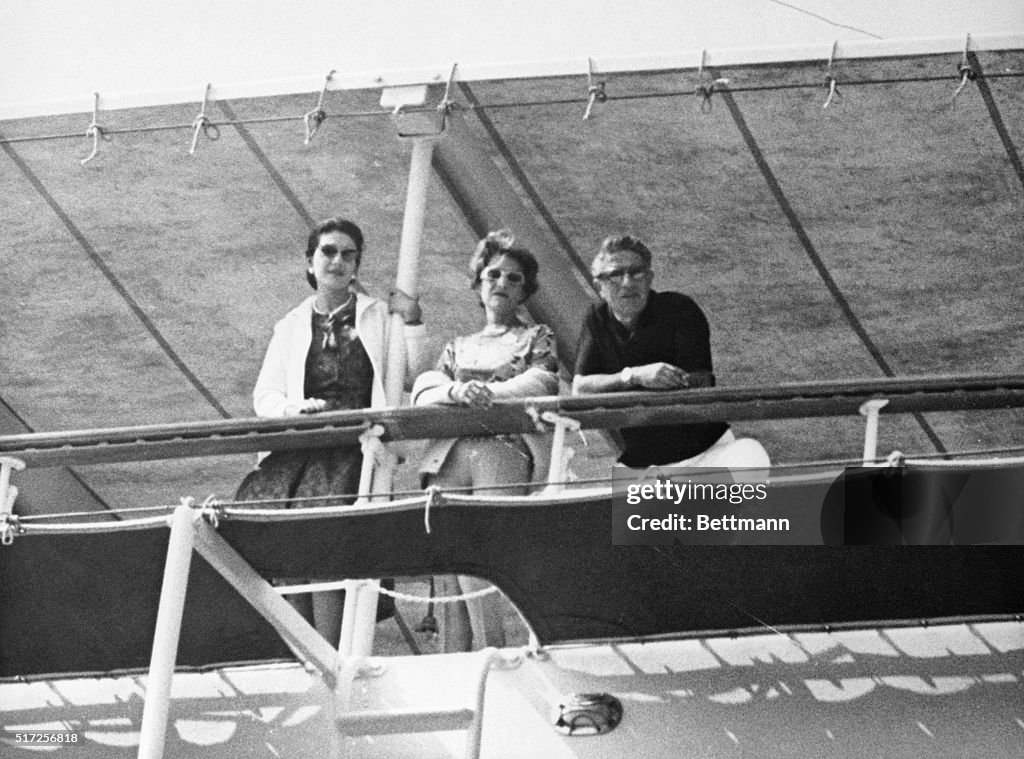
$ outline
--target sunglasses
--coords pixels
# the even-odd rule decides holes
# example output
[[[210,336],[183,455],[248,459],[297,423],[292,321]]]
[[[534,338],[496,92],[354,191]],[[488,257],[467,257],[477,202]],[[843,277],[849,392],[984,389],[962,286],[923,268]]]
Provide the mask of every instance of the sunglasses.
[[[650,270],[645,266],[635,266],[633,267],[618,268],[595,275],[596,279],[603,282],[610,282],[617,285],[623,284],[627,275],[634,280],[645,278]]]
[[[349,263],[357,261],[359,257],[359,251],[352,248],[348,248],[340,250],[337,246],[329,244],[320,247],[321,252],[327,257],[332,258],[340,253],[342,260]]]
[[[496,267],[492,267],[483,270],[482,277],[494,282],[498,281],[503,276],[507,282],[511,284],[522,284],[525,280],[524,274],[513,271],[507,271]]]

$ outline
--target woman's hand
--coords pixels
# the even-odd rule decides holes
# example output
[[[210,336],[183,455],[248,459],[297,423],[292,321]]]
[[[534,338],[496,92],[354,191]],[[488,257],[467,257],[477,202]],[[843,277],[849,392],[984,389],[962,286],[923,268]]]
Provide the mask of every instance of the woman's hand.
[[[461,405],[487,408],[493,404],[493,394],[491,390],[485,383],[475,380],[464,382],[455,382],[449,391],[450,398]]]
[[[398,313],[406,324],[420,324],[422,314],[418,297],[409,296],[400,289],[396,289],[391,292],[389,296],[388,306],[390,313]]]
[[[328,404],[326,400],[314,398],[310,398],[305,400],[300,404],[292,404],[286,407],[285,412],[285,416],[290,416],[304,414],[314,414],[326,410]]]

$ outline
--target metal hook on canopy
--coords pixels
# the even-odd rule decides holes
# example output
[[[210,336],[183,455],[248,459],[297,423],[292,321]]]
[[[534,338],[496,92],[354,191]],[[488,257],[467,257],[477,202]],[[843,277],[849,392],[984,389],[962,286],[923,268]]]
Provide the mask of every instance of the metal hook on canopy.
[[[952,99],[955,99],[965,87],[969,81],[974,81],[977,77],[977,73],[970,64],[968,55],[970,48],[970,34],[968,33],[966,38],[965,45],[961,60],[957,68],[960,78],[960,83],[952,95]]]
[[[822,107],[827,109],[834,99],[842,96],[837,87],[837,81],[833,73],[833,69],[839,42],[835,41],[832,46],[828,61],[825,79],[825,85],[828,89],[828,94]]]
[[[323,107],[323,104],[328,87],[331,80],[336,71],[332,69],[327,75],[316,106],[314,109],[303,115],[306,133],[304,144],[309,145],[311,140],[327,117],[327,114]]]
[[[596,102],[607,102],[607,97],[605,90],[605,81],[602,79],[595,80],[595,67],[592,59],[588,57],[588,102],[582,119],[589,120],[592,114],[593,107]]]
[[[206,115],[206,108],[212,89],[212,84],[207,84],[205,90],[200,112],[193,121],[193,135],[189,152],[190,155],[194,155],[196,149],[200,131],[210,139],[215,140],[219,139],[219,130],[217,126],[212,123]]]
[[[87,138],[92,138],[93,142],[93,147],[91,153],[85,158],[80,161],[83,166],[89,162],[98,155],[99,145],[101,139],[108,142],[112,142],[112,138],[106,135],[103,128],[98,124],[98,117],[100,96],[98,92],[94,94],[94,104],[92,121],[85,134]]]
[[[549,466],[548,483],[544,491],[546,495],[561,492],[564,488],[564,483],[569,477],[568,465],[575,454],[575,450],[565,444],[566,433],[570,431],[580,432],[581,426],[579,421],[556,413],[552,411],[546,411],[539,414],[542,420],[554,426],[554,431]]]

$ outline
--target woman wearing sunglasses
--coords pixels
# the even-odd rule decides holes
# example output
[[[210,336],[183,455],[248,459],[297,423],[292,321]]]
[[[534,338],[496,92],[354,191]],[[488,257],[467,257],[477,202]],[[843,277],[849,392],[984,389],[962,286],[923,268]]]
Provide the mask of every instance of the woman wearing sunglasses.
[[[253,393],[255,412],[262,417],[282,417],[385,405],[386,345],[390,311],[402,315],[407,351],[407,376],[413,376],[424,368],[425,327],[421,323],[418,301],[398,291],[392,294],[388,305],[368,295],[356,281],[364,249],[363,233],[355,223],[338,217],[324,220],[310,231],[305,252],[305,277],[315,292],[276,323]],[[269,506],[291,507],[303,499],[314,499],[308,505],[338,505],[349,502],[358,490],[362,458],[359,445],[346,447],[276,452],[261,458],[257,468],[248,474],[235,494],[235,501],[269,500]],[[340,629],[340,590],[288,597],[333,645],[338,644]],[[345,497],[322,499],[334,494]]]
[[[556,345],[553,333],[545,324],[529,324],[522,318],[520,306],[538,289],[538,262],[526,248],[516,247],[510,233],[501,229],[480,241],[471,260],[472,288],[478,292],[485,317],[485,327],[477,333],[456,338],[445,347],[435,370],[421,375],[414,384],[411,401],[416,405],[441,404],[487,408],[494,400],[558,394]],[[428,445],[420,469],[424,483],[486,495],[526,495],[532,482],[543,482],[547,474],[551,437],[539,433],[436,440]],[[464,604],[441,604],[442,641],[447,650],[469,650],[474,637]],[[498,605],[487,598],[481,613],[487,620],[474,619],[477,647],[504,644]],[[483,581],[462,577],[442,579],[442,595],[486,587]],[[470,607],[468,615],[476,617],[478,609]]]

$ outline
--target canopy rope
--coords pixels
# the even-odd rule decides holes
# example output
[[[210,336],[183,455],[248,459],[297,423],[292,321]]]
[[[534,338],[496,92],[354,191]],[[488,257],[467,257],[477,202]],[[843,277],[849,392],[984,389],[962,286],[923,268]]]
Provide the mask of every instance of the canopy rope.
[[[611,94],[605,88],[606,82],[599,82],[583,96],[561,97],[465,104],[457,103],[449,104],[462,110],[517,108],[566,105],[584,105],[586,115],[590,115],[594,102],[610,103],[620,101],[672,98],[692,98],[695,92],[694,88]],[[315,109],[301,114],[221,120],[211,120],[203,111],[190,122],[132,127],[102,127],[102,137],[108,141],[112,135],[177,130],[192,130],[195,143],[199,131],[218,130],[222,127],[291,122],[300,122],[306,128],[319,110]],[[954,80],[961,90],[965,76],[961,63],[954,77],[946,75],[919,75],[915,76],[848,79],[841,81],[844,87],[943,82]],[[733,93],[752,93],[807,89],[822,89],[821,80],[813,82],[781,83],[760,85],[735,85],[718,82],[716,88]],[[62,132],[0,138],[0,144],[12,144],[81,138],[81,132]],[[378,118],[392,117],[392,109],[374,109],[370,110],[332,113],[331,119]],[[981,72],[967,77],[971,81],[981,81],[1005,78],[1024,78],[1024,71]],[[410,109],[406,112],[434,112],[434,108]],[[697,87],[697,95],[704,95],[704,88]],[[702,96],[702,106],[707,109]]]

